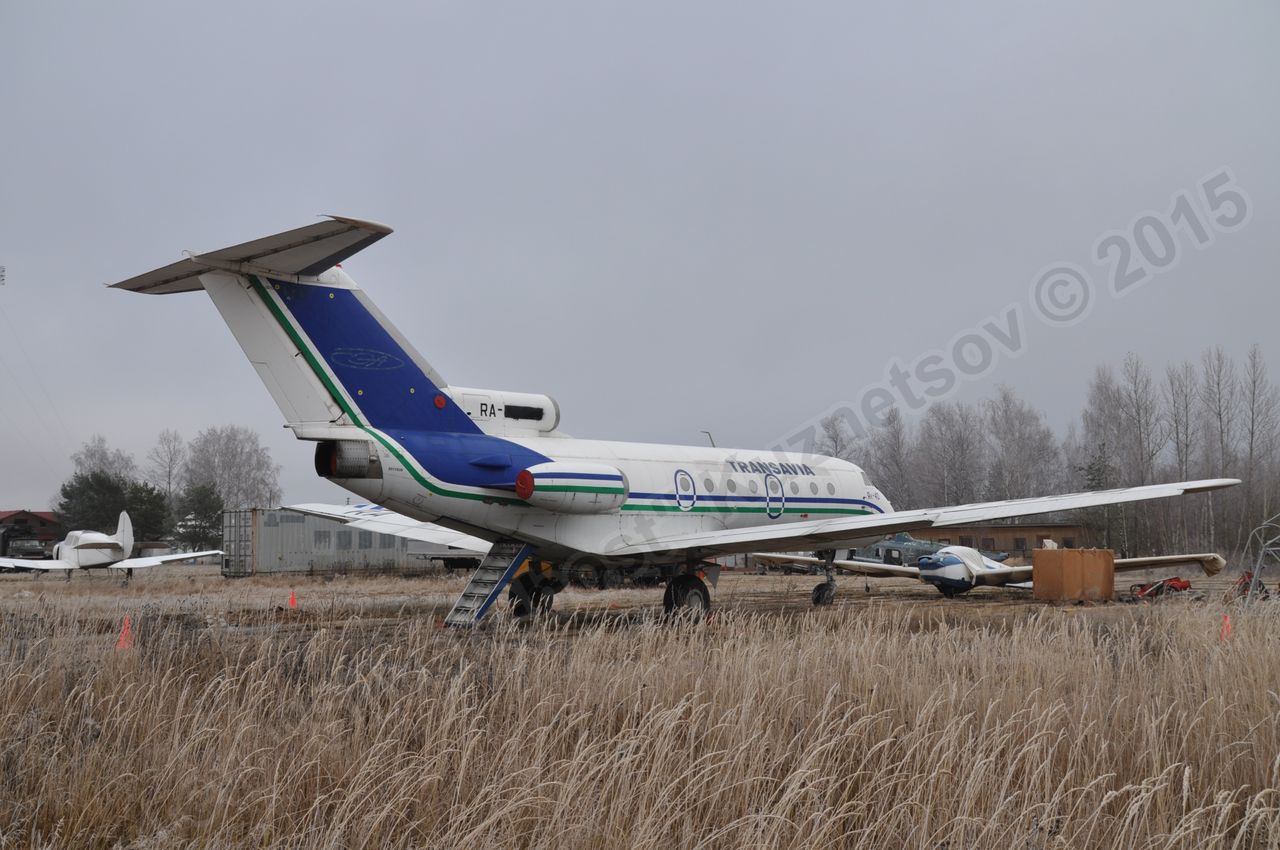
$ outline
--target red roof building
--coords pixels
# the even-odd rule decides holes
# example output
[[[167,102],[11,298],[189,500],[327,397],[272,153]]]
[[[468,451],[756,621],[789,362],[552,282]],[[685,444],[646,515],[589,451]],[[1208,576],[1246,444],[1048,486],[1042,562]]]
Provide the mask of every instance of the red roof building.
[[[32,537],[44,542],[58,542],[66,535],[55,513],[48,511],[32,511],[23,509],[21,510],[0,510],[0,526],[12,527],[18,530],[18,535]]]

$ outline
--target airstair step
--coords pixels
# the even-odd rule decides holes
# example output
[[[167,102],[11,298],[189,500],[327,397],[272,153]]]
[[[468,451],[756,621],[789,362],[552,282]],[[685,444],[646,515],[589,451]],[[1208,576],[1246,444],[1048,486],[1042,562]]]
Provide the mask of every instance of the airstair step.
[[[445,624],[451,626],[473,625],[481,619],[496,600],[521,564],[532,555],[532,547],[519,541],[507,539],[496,542],[474,572],[445,620]]]

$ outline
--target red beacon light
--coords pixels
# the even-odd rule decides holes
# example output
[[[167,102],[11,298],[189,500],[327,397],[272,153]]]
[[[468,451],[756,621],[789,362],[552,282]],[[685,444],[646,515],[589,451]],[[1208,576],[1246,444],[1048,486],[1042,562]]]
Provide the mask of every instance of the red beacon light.
[[[527,468],[516,475],[515,490],[517,496],[523,500],[528,500],[532,495],[534,491],[534,476]]]
[[[446,406],[447,402],[445,396],[442,394],[437,394],[434,399],[434,406],[438,409],[443,410]]]

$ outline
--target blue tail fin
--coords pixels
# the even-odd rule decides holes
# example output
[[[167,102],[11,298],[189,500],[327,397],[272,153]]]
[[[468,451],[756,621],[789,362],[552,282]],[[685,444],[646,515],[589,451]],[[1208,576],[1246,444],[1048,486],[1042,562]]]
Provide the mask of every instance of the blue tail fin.
[[[353,286],[331,286],[249,277],[251,285],[340,407],[357,424],[386,428],[472,433],[481,431],[471,419],[441,388],[443,380],[386,319],[361,290]]]

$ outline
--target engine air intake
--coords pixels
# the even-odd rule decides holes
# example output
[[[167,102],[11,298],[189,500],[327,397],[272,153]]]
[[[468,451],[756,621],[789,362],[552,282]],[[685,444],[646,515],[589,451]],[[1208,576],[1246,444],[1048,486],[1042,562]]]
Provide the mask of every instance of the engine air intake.
[[[630,489],[625,475],[617,468],[601,464],[550,462],[532,466],[520,472],[516,478],[516,495],[529,504],[556,512],[580,514],[608,513],[619,510],[626,501]]]

